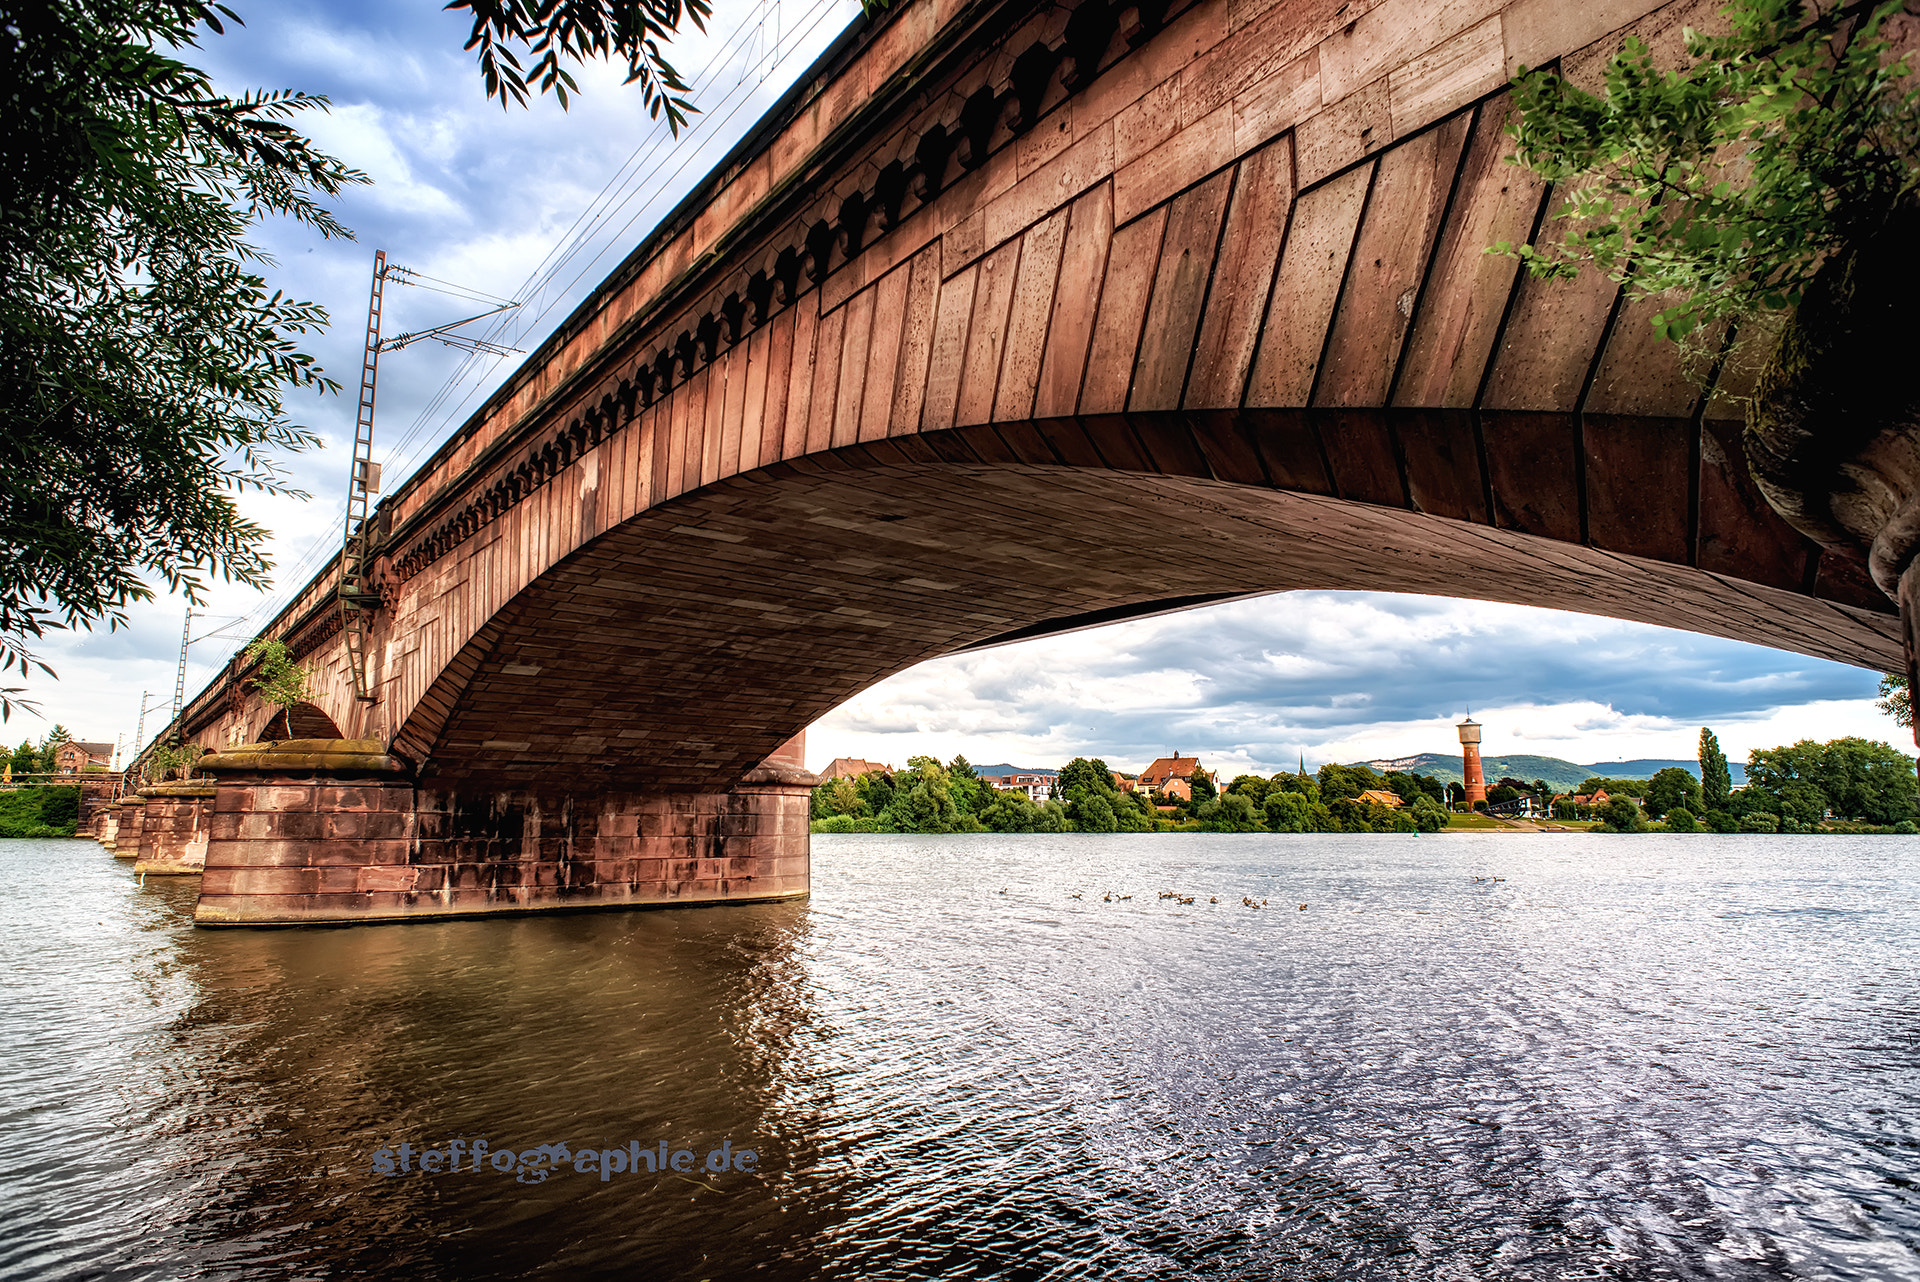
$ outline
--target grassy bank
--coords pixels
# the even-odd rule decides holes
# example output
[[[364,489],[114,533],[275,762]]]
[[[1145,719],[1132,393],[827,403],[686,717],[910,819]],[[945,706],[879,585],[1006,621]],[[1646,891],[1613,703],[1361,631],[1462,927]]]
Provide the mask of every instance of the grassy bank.
[[[0,838],[31,837],[66,837],[75,835],[81,792],[80,787],[28,786],[0,792]]]

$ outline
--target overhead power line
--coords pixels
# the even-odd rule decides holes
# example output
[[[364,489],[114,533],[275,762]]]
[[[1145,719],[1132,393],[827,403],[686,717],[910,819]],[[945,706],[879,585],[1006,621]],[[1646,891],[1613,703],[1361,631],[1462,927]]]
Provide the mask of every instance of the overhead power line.
[[[390,484],[404,483],[413,467],[493,382],[500,363],[558,310],[576,305],[575,289],[613,253],[625,254],[631,247],[631,231],[646,214],[677,198],[675,184],[781,71],[802,71],[825,43],[816,37],[838,11],[851,20],[860,12],[853,0],[815,0],[794,21],[786,21],[782,0],[757,0],[690,81],[693,97],[704,109],[676,140],[665,127],[656,127],[613,173],[508,299],[416,271],[407,271],[406,283],[497,308],[514,304],[474,339],[449,343],[467,352],[391,446],[383,451]],[[280,588],[254,605],[241,621],[263,624],[285,610],[323,564],[340,550],[337,532],[346,517],[346,500],[341,500],[295,560],[278,573]]]

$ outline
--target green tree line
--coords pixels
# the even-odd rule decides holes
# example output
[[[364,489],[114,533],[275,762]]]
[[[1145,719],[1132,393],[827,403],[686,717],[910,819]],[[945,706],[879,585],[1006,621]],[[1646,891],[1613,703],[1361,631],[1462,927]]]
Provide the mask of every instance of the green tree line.
[[[932,757],[912,757],[907,770],[826,781],[813,791],[812,812],[814,831],[925,833],[977,832],[1399,832],[1436,831],[1446,826],[1445,787],[1433,777],[1391,771],[1383,776],[1364,766],[1326,765],[1316,774],[1241,775],[1219,792],[1206,774],[1196,774],[1191,800],[1155,799],[1120,787],[1105,761],[1078,757],[1062,770],[1050,800],[1037,804],[1019,792],[1001,792],[978,778],[963,756],[943,766]],[[1391,792],[1405,803],[1399,808],[1360,797],[1367,791]]]
[[[1810,739],[1749,754],[1746,786],[1736,791],[1731,786],[1726,760],[1711,729],[1703,729],[1700,742],[1700,777],[1682,768],[1666,768],[1644,781],[1589,778],[1581,787],[1582,794],[1605,790],[1610,800],[1602,807],[1576,809],[1568,798],[1556,803],[1556,812],[1565,818],[1598,818],[1601,831],[1645,832],[1658,825],[1665,831],[1776,832],[1856,831],[1863,827],[1913,832],[1920,789],[1912,759],[1888,745],[1850,736],[1819,743]]]
[[[979,778],[963,756],[945,764],[920,755],[903,771],[827,781],[814,790],[811,809],[814,831],[908,833],[1023,832],[1435,832],[1447,827],[1449,798],[1460,792],[1431,776],[1328,763],[1316,773],[1242,774],[1217,792],[1210,776],[1197,774],[1192,799],[1154,798],[1122,788],[1101,759],[1076,758],[1060,773],[1051,799],[1037,804],[1021,792],[1001,792]],[[1786,832],[1888,830],[1913,833],[1920,793],[1913,760],[1883,743],[1848,737],[1756,750],[1747,759],[1747,786],[1736,791],[1715,733],[1702,729],[1699,773],[1671,766],[1644,780],[1591,776],[1577,790],[1583,797],[1605,792],[1609,800],[1596,807],[1559,796],[1552,805],[1562,820],[1594,820],[1603,832]],[[1504,779],[1488,796],[1497,804],[1529,793],[1551,798],[1548,784]],[[1399,807],[1363,797],[1370,792],[1394,794]]]

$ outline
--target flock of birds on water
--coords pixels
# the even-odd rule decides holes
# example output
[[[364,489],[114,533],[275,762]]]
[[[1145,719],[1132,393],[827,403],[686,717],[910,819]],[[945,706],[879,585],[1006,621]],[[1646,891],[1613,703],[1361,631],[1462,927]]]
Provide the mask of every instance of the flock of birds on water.
[[[1196,903],[1196,895],[1183,895],[1176,891],[1164,890],[1157,895],[1158,900],[1173,900],[1182,906]],[[1268,906],[1268,902],[1264,897],[1256,901],[1250,896],[1243,895],[1240,900],[1243,907],[1262,910]],[[1102,896],[1102,902],[1129,901],[1134,897],[1130,894],[1120,895],[1110,890]],[[1474,883],[1495,883],[1504,882],[1506,877],[1490,876],[1473,876]],[[1084,892],[1075,892],[1068,897],[1074,900],[1081,900]],[[1210,896],[1207,901],[1210,905],[1219,903],[1218,896]],[[1299,911],[1306,911],[1310,906],[1304,902],[1297,905]],[[998,892],[1003,895],[1010,894],[1009,889],[1003,888]]]
[[[1183,895],[1176,891],[1162,891],[1156,896],[1160,900],[1173,900],[1182,906],[1196,903],[1196,895]],[[1244,907],[1259,909],[1269,906],[1265,898],[1257,900],[1243,894],[1241,902]],[[1102,896],[1102,902],[1130,901],[1134,896],[1117,894],[1110,890]],[[1083,892],[1075,892],[1068,897],[1077,901],[1083,898]],[[1214,905],[1220,902],[1218,896],[1210,896],[1207,902]],[[1304,911],[1310,906],[1306,903],[1300,903],[1297,910]],[[1003,895],[1010,893],[1008,889],[1004,888],[998,892]]]

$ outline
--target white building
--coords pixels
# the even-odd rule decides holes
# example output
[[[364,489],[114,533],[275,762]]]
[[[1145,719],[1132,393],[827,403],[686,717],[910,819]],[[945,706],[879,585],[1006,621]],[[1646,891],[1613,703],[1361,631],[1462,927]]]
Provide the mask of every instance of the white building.
[[[1048,774],[1021,773],[982,779],[999,791],[1024,793],[1028,799],[1036,804],[1042,804],[1050,798],[1056,776]]]

